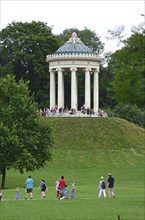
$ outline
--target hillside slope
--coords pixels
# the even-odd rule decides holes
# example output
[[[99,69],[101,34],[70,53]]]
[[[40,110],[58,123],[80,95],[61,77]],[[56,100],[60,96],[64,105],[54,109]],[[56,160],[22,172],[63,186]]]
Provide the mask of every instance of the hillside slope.
[[[53,152],[53,165],[60,166],[64,166],[65,161],[65,167],[69,168],[73,166],[74,167],[79,168],[83,167],[101,166],[105,160],[105,165],[102,165],[107,167],[110,163],[119,167],[123,165],[124,163],[130,165],[130,164],[134,165],[138,163],[139,160],[143,160],[143,156],[145,152],[145,130],[138,126],[125,120],[118,118],[57,118],[49,119],[48,117],[48,123],[52,122],[53,130],[54,144],[52,154]]]
[[[77,149],[116,149],[125,148],[127,149],[132,148],[138,152],[142,152],[144,148],[145,134],[145,130],[138,126],[125,120],[118,118],[55,118],[47,119],[52,122],[53,128],[53,133],[55,144],[55,148],[59,148],[62,147],[68,149],[68,148]]]
[[[142,187],[143,185],[144,167],[145,139],[145,130],[134,124],[122,119],[116,118],[43,118],[49,123],[51,123],[53,130],[54,144],[52,150],[52,161],[48,162],[45,168],[31,172],[31,174],[35,180],[35,185],[39,184],[40,178],[48,179],[49,185],[53,186],[56,180],[60,175],[64,175],[69,183],[74,179],[79,185],[94,184],[98,178],[102,175],[106,176],[108,172],[112,172],[116,177],[118,182],[122,185],[124,184],[124,178],[131,185],[134,178],[136,183]],[[7,187],[16,187],[15,185],[16,179],[21,187],[22,186],[29,173],[20,174],[16,171],[11,170],[7,172]]]

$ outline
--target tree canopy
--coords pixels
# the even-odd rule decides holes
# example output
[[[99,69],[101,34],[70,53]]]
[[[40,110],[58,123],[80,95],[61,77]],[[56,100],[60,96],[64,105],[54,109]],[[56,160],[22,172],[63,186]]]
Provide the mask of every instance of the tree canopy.
[[[33,98],[30,94],[27,84],[21,79],[17,84],[13,75],[8,75],[5,77],[1,77],[0,80],[0,144],[0,167],[6,166],[7,169],[14,168],[20,171],[21,173],[25,171],[32,171],[39,168],[44,166],[46,162],[51,159],[51,149],[53,141],[51,135],[51,126],[42,119],[37,112],[37,105]]]
[[[40,21],[38,22],[32,21],[31,23],[13,22],[0,32],[1,42],[1,59],[0,57],[1,65],[1,76],[5,76],[7,73],[11,73],[15,75],[17,81],[21,79],[25,80],[29,80],[29,88],[32,94],[34,93],[36,102],[37,101],[40,106],[48,106],[49,94],[49,66],[46,60],[46,55],[50,54],[56,51],[59,47],[58,38],[52,34],[52,28],[47,26],[48,25]]]
[[[114,98],[114,100],[118,103],[126,103],[135,104],[140,107],[141,107],[145,106],[145,68],[144,70],[145,55],[144,50],[145,52],[145,38],[144,31],[141,32],[143,33],[135,32],[128,39],[124,40],[124,47],[113,54],[111,56],[111,60],[109,64],[109,67],[113,75],[112,79],[110,82],[112,94]]]

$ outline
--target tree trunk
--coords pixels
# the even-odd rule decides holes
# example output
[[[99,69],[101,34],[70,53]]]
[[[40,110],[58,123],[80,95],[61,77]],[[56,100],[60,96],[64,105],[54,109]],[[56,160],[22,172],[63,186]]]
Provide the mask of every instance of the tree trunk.
[[[5,186],[6,172],[6,168],[3,164],[2,171],[2,177],[1,188],[3,189]]]

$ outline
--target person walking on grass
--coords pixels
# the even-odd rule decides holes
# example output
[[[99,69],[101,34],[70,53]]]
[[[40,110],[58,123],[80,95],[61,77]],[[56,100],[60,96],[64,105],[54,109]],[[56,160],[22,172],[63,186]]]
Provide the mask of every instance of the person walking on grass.
[[[33,188],[34,182],[32,178],[30,177],[32,176],[29,176],[25,183],[26,185],[26,195],[25,199],[27,200],[28,199],[28,195],[30,195],[30,198],[33,199]]]
[[[16,200],[19,200],[20,198],[20,191],[19,193],[20,189],[19,187],[16,188],[16,192],[15,196]]]
[[[41,189],[41,198],[40,199],[44,198],[45,200],[46,198],[45,192],[47,187],[45,181],[43,180],[41,180],[39,188]]]
[[[104,196],[105,199],[106,197],[106,190],[105,192],[106,186],[105,181],[103,176],[101,176],[99,183],[99,190],[98,199],[101,198],[102,192]]]
[[[63,175],[62,177],[61,175],[61,178],[59,180],[60,194],[61,192],[63,195],[63,191],[66,184],[66,182]]]
[[[72,182],[71,185],[71,193],[70,198],[73,199],[74,199],[75,191],[75,182]]]
[[[114,185],[114,181],[115,181],[111,173],[109,173],[108,176],[108,192],[109,198],[113,198],[111,197],[115,198],[115,195],[113,191]]]
[[[65,199],[68,199],[68,189],[67,185],[65,185],[64,192]]]
[[[55,184],[56,190],[56,198],[59,199],[59,180],[60,179],[56,180]]]

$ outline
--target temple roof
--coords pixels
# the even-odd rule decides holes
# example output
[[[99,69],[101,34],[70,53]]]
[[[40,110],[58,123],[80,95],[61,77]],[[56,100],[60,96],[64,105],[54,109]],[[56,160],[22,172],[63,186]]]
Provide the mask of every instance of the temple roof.
[[[55,54],[66,53],[92,53],[91,49],[86,46],[80,39],[81,38],[78,38],[76,33],[74,32],[73,32],[69,40],[56,51]]]

